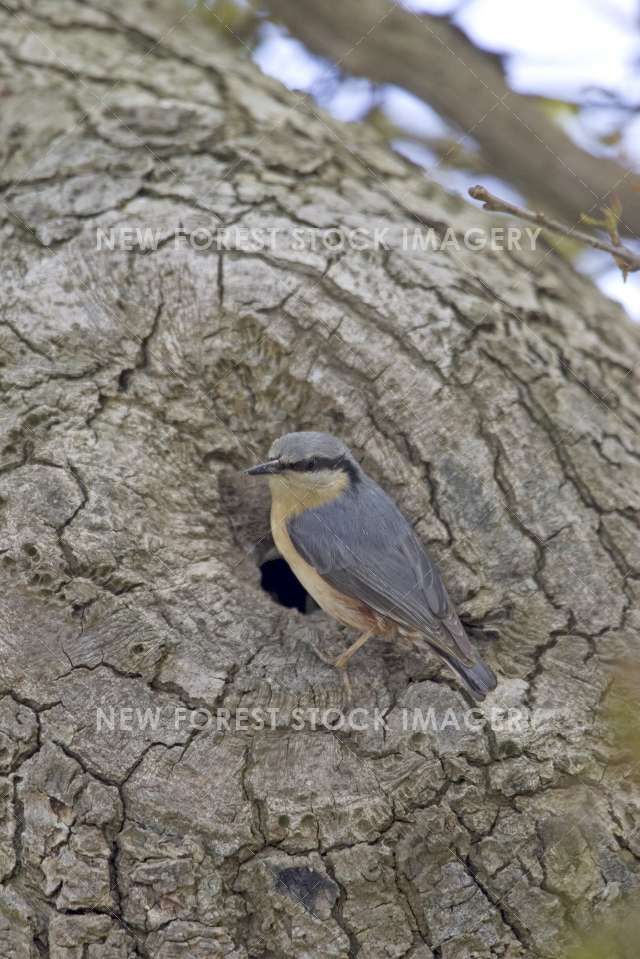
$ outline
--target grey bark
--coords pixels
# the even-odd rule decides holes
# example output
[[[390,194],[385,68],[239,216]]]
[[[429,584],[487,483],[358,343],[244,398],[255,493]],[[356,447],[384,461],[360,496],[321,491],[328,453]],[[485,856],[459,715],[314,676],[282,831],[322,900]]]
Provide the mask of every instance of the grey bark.
[[[401,85],[431,105],[464,135],[472,137],[480,146],[485,168],[517,186],[530,203],[565,220],[570,227],[579,227],[582,213],[597,214],[600,208],[610,206],[616,194],[623,206],[621,231],[630,236],[640,235],[640,205],[634,172],[612,159],[592,155],[580,147],[538,107],[534,100],[511,90],[506,83],[499,58],[474,47],[467,37],[444,18],[413,13],[387,0],[347,0],[340,4],[338,17],[333,0],[268,0],[268,8],[308,47],[351,73],[367,77],[376,82]],[[448,148],[455,164],[455,148]]]
[[[554,957],[572,931],[636,891],[640,882],[640,800],[601,712],[615,662],[637,645],[638,507],[638,335],[614,304],[547,252],[402,251],[401,230],[423,224],[463,231],[497,222],[441,192],[362,130],[336,124],[201,32],[193,14],[175,29],[175,7],[65,2],[2,4],[3,146],[0,493],[1,636],[0,957],[65,959],[307,957]],[[501,621],[499,640],[480,642],[501,683],[488,706],[544,710],[539,728],[455,728],[470,704],[436,662],[375,640],[353,662],[354,705],[383,712],[386,729],[296,729],[294,708],[345,706],[341,684],[310,647],[348,641],[320,612],[306,617],[278,605],[260,589],[257,562],[269,552],[264,489],[237,474],[285,430],[314,427],[339,433],[402,506],[439,562],[456,601],[470,618]],[[199,252],[179,231],[214,223],[281,229],[278,245],[262,247],[238,233],[229,250]],[[310,242],[314,229],[385,226],[389,248],[331,254]],[[241,708],[275,708],[278,728],[192,728],[175,717],[194,706],[235,716]],[[156,250],[97,250],[97,229],[158,229],[166,239]],[[403,716],[430,709],[450,721],[437,730],[404,730]],[[112,731],[97,724],[112,708],[119,720]],[[308,228],[302,250],[291,239],[294,227]]]

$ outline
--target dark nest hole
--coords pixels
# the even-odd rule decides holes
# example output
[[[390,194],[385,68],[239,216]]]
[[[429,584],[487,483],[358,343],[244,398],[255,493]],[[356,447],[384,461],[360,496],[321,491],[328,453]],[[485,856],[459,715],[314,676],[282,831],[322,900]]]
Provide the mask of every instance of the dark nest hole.
[[[262,483],[239,484],[237,470],[225,467],[220,471],[219,488],[222,508],[229,520],[233,537],[246,556],[250,556],[260,572],[260,585],[273,601],[286,608],[294,608],[304,614],[309,613],[318,608],[314,601],[292,571],[289,564],[279,555],[269,531],[269,514],[271,506],[271,498],[268,486]]]
[[[302,614],[307,614],[317,607],[313,600],[297,578],[286,561],[281,556],[264,561],[260,567],[262,588],[271,596],[274,601],[287,608],[297,608]]]

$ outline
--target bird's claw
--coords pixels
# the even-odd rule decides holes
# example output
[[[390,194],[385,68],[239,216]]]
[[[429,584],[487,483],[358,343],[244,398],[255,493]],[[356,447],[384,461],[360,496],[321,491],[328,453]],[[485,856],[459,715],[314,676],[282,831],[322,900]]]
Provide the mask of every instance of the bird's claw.
[[[346,700],[349,704],[353,698],[353,691],[349,676],[346,668],[342,670],[342,679],[345,695]]]
[[[329,656],[317,647],[315,644],[311,643],[311,647],[319,659],[327,665],[340,670],[344,689],[347,701],[351,701],[353,694],[353,690],[348,673],[347,664],[349,657],[342,653],[336,658]]]
[[[332,667],[336,665],[336,659],[333,657],[331,657],[324,652],[314,643],[310,643],[311,648],[319,659],[327,665],[332,666]]]
[[[350,657],[350,651],[348,650],[339,655],[335,660],[332,665],[337,669],[346,670],[347,663]]]

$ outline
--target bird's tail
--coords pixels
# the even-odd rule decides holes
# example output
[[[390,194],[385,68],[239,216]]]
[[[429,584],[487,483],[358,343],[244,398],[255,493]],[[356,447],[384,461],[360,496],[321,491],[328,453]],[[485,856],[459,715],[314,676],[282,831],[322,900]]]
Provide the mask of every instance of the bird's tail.
[[[497,686],[497,678],[491,669],[483,663],[478,657],[472,666],[468,666],[452,654],[439,647],[435,649],[458,677],[462,679],[472,696],[477,700],[484,700],[485,696]]]

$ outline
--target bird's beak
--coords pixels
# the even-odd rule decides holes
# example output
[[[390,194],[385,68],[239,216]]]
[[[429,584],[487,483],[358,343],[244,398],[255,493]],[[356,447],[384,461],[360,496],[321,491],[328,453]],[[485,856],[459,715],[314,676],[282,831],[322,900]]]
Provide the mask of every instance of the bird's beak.
[[[278,459],[273,459],[244,470],[243,473],[247,475],[270,475],[279,472],[280,468],[280,464]]]

